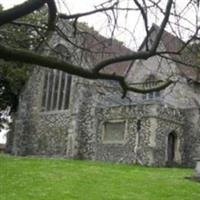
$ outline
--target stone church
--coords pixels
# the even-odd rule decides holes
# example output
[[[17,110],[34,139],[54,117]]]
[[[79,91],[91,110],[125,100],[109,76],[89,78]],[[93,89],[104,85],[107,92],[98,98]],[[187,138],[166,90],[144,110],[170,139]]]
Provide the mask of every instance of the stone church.
[[[39,155],[58,156],[70,159],[82,159],[129,163],[137,163],[143,165],[163,166],[175,164],[183,166],[193,166],[195,158],[200,155],[200,70],[183,65],[183,61],[196,62],[195,58],[188,52],[187,55],[167,55],[168,60],[164,57],[155,56],[148,59],[119,63],[110,66],[106,69],[107,73],[123,74],[130,85],[147,88],[155,86],[159,80],[172,79],[174,83],[162,91],[152,92],[145,94],[140,94],[129,92],[125,98],[121,99],[122,93],[119,84],[113,81],[90,80],[67,74],[61,71],[35,66],[24,88],[21,93],[18,110],[14,125],[14,133],[10,144],[12,153],[18,155]],[[47,47],[43,47],[43,51],[48,55],[56,56],[56,52],[59,52],[58,58],[61,54],[70,62],[89,68],[101,60],[110,56],[123,54],[132,52],[119,42],[106,39],[94,31],[98,41],[90,35],[81,35],[73,44],[81,44],[92,50],[92,53],[84,52],[56,35],[51,36],[50,42],[53,46],[54,53]],[[184,43],[168,32],[164,32],[158,48],[163,51],[174,51]],[[153,25],[150,31],[149,46],[158,31],[158,26]],[[71,25],[60,26],[62,31],[68,31],[70,36]],[[139,50],[145,48],[145,39]],[[103,49],[103,54],[93,53]],[[173,62],[176,58],[180,62]],[[107,42],[102,44],[102,40]]]

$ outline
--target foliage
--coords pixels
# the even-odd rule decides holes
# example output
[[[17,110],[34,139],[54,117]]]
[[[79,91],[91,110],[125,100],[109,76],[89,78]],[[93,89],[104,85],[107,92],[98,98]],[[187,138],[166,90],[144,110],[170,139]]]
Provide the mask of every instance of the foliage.
[[[42,27],[46,26],[45,23],[47,16],[47,9],[42,9],[27,16],[22,18],[19,23],[15,22],[15,24],[6,24],[0,28],[0,42],[7,46],[16,48],[31,49],[35,50],[39,47],[43,40],[45,36],[45,32]],[[19,95],[20,91],[23,87],[28,77],[29,72],[29,68],[27,64],[7,62],[0,60],[0,131],[2,127],[3,129],[3,124],[7,122],[8,109],[9,107],[10,112],[15,112],[17,108]],[[42,28],[36,28],[34,26],[38,26]],[[3,8],[0,6],[0,10]],[[31,24],[31,26],[28,25]]]
[[[72,161],[60,159],[49,159],[28,157],[24,158],[7,156],[0,156],[0,170],[1,200],[13,199],[18,200],[25,200],[29,199],[34,200],[65,200],[71,200],[75,199],[88,200],[148,200],[189,200],[200,199],[200,188],[198,183],[185,179],[186,176],[192,176],[192,169],[160,168],[143,167],[132,165],[105,163],[88,161]]]
[[[21,20],[10,23],[3,25],[0,29],[0,40],[4,45],[16,48],[31,49],[36,50],[41,43],[45,37],[45,31],[47,16],[47,11],[46,7],[42,9],[41,9],[30,14],[24,17],[23,17],[19,19]]]

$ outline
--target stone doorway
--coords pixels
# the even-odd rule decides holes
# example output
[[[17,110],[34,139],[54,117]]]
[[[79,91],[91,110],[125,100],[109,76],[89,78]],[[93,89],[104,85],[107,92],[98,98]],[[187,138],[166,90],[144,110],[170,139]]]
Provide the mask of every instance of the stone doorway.
[[[171,164],[175,163],[176,149],[177,137],[175,132],[174,131],[172,132],[168,135],[167,151],[167,162],[169,165],[173,165]]]

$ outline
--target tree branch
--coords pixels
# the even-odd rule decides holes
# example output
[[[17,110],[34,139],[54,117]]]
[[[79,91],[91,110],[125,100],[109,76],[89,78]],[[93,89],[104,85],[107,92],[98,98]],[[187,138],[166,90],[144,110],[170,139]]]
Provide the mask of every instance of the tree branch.
[[[102,12],[114,9],[114,7],[119,3],[115,2],[112,6],[105,8],[96,9],[88,12],[80,13],[69,15],[67,15],[63,13],[58,14],[58,18],[70,20],[68,19],[77,19],[81,17],[87,16],[93,14],[95,14],[99,12]]]
[[[164,31],[166,25],[169,19],[171,7],[172,7],[173,0],[168,0],[168,2],[166,6],[164,18],[160,26],[159,32],[158,33],[152,46],[151,50],[152,52],[156,52],[158,46]]]
[[[86,69],[57,59],[52,57],[40,55],[26,50],[16,49],[8,47],[5,47],[0,44],[0,58],[10,61],[15,61],[24,62],[30,64],[34,64],[53,69],[56,69],[61,70],[70,74],[79,76],[84,78],[93,79],[111,80],[118,81],[122,87],[124,91],[124,93],[123,97],[125,97],[126,91],[131,91],[139,93],[147,93],[152,91],[159,90],[163,89],[169,86],[172,82],[171,80],[164,81],[158,86],[154,88],[141,89],[136,87],[132,87],[127,84],[124,77],[122,76],[113,74],[97,73],[92,70]]]
[[[56,19],[57,11],[56,5],[54,0],[48,0],[47,2],[48,6],[49,10],[48,8],[48,14],[49,12],[48,17],[49,17],[48,20],[48,30],[54,30],[55,28]]]
[[[135,52],[132,54],[116,57],[105,60],[101,62],[95,66],[94,71],[97,72],[104,68],[106,66],[110,64],[131,60],[143,59],[147,59],[154,55],[156,55],[156,51],[160,41],[166,25],[168,21],[170,14],[171,7],[173,0],[168,0],[168,2],[166,8],[166,14],[161,24],[159,31],[151,48],[150,51],[143,51]]]
[[[44,6],[45,3],[47,3],[49,9],[48,10],[48,17],[49,15],[48,22],[48,30],[54,30],[56,20],[57,10],[56,5],[54,0],[29,0],[19,5],[7,10],[0,12],[0,26],[13,21],[21,17],[23,17],[33,12],[34,11],[39,9]]]
[[[140,11],[143,18],[145,28],[146,32],[146,37],[147,35],[146,42],[146,49],[148,50],[149,49],[148,46],[148,39],[149,35],[148,24],[148,20],[146,10],[145,12],[146,6],[147,5],[144,5],[145,7],[145,9],[144,9],[138,1],[139,0],[134,0],[135,3]],[[145,4],[145,1],[144,3]]]
[[[131,60],[142,59],[146,60],[147,59],[153,55],[151,52],[145,51],[142,51],[138,52],[134,52],[131,54],[124,55],[107,59],[99,63],[94,67],[94,71],[97,72],[101,70],[108,65],[120,62],[127,61]]]
[[[29,0],[19,5],[4,11],[0,12],[0,26],[2,26],[2,25],[10,22],[24,16],[29,14],[38,9],[42,7],[48,0]]]
[[[17,26],[23,26],[30,27],[36,29],[34,28],[39,29],[45,29],[46,31],[47,26],[46,28],[43,26],[33,24],[22,21],[13,21],[9,23]]]

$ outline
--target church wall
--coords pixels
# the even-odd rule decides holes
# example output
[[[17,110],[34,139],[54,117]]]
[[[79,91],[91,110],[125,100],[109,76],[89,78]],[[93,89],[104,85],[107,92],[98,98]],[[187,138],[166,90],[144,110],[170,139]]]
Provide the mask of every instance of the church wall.
[[[35,67],[20,96],[19,103],[18,111],[16,116],[14,127],[14,135],[13,142],[12,153],[22,155],[30,154],[31,153],[33,148],[32,137],[35,132],[35,130],[38,114],[38,103],[40,102],[40,98],[41,94],[41,84],[42,74],[39,68]]]
[[[141,115],[143,115],[144,108],[133,107],[129,106],[123,107],[117,106],[119,107],[114,107],[102,109],[97,109],[98,117],[98,126],[97,130],[96,147],[96,159],[98,160],[102,160],[120,162],[127,163],[125,162],[131,163],[135,163],[136,161],[136,143],[139,141],[136,141],[137,129],[137,117],[140,117],[137,112],[140,112]],[[108,142],[104,141],[103,135],[105,123],[111,122],[113,123],[117,123],[121,121],[124,121],[125,125],[124,136],[124,138],[122,142]]]
[[[174,85],[172,85],[167,88],[163,91],[163,101],[167,104],[169,104],[177,108],[185,109],[192,108],[198,108],[200,104],[200,93],[199,91],[195,91],[195,89],[192,85],[188,84],[187,80],[183,77],[179,79],[179,81]]]
[[[155,74],[156,79],[165,79],[169,77],[172,80],[174,80],[174,84],[173,84],[162,91],[160,91],[160,97],[150,101],[158,102],[162,103],[166,107],[172,107],[181,110],[182,114],[184,117],[184,122],[182,125],[183,128],[177,127],[172,127],[174,126],[170,121],[159,121],[160,127],[165,127],[165,123],[169,127],[171,127],[183,133],[179,136],[180,138],[180,152],[176,155],[178,155],[177,160],[179,164],[181,163],[186,166],[194,166],[195,164],[194,158],[200,155],[200,146],[199,148],[200,140],[199,128],[200,120],[199,122],[200,94],[200,88],[197,82],[188,81],[187,77],[181,76],[178,68],[174,62],[159,58],[155,56],[149,59],[135,62],[128,76],[128,81],[132,83],[143,82],[145,81],[145,76],[146,78],[151,74]],[[161,149],[164,149],[164,146],[162,147],[158,145],[158,154],[155,150],[155,157],[158,157],[158,160],[154,162],[160,164],[167,162],[158,156],[161,155]],[[135,94],[138,101],[140,100],[147,104],[147,101],[143,100],[143,94]],[[166,137],[167,132],[165,133],[159,130],[159,137]],[[167,155],[167,153],[163,151],[162,155]],[[162,42],[159,48],[162,47]]]
[[[69,110],[61,111],[41,112],[42,85],[43,70],[36,70],[33,74],[22,94],[18,115],[15,125],[16,134],[14,140],[13,153],[23,155],[33,154],[40,155],[44,155],[63,156],[69,158],[73,158],[99,160],[129,163],[137,163],[145,165],[150,165],[163,166],[167,164],[167,137],[172,130],[177,134],[176,163],[185,165],[192,162],[192,157],[198,154],[198,134],[199,114],[188,113],[186,126],[185,130],[189,130],[189,134],[184,132],[183,127],[183,112],[177,109],[170,108],[154,102],[143,104],[139,104],[127,106],[107,106],[105,100],[102,99],[102,103],[106,105],[98,107],[97,100],[99,97],[94,85],[82,79],[75,77],[72,82],[70,102],[72,103]],[[103,134],[105,122],[112,122],[125,121],[125,128],[124,141],[121,143],[107,143],[103,141]],[[195,140],[197,140],[195,148],[192,147]],[[193,130],[197,130],[195,134]],[[140,125],[137,124],[140,120]]]
[[[147,79],[149,75],[155,75],[156,80],[165,80],[169,78],[175,82],[164,90],[160,92],[161,96],[156,100],[162,101],[164,104],[173,106],[177,108],[186,108],[197,107],[197,102],[200,106],[200,95],[199,84],[195,86],[188,82],[187,77],[188,76],[180,75],[181,66],[179,70],[179,68],[175,62],[162,58],[158,56],[153,56],[146,60],[136,60],[133,65],[127,77],[127,81],[130,83],[143,83]],[[158,48],[158,51],[166,51],[164,44],[161,41]],[[143,94],[130,94],[136,98],[143,100],[142,99]],[[155,36],[154,31],[151,35],[152,41]],[[148,45],[151,46],[151,44]]]
[[[81,95],[78,99],[78,106],[79,104],[77,115],[77,130],[76,128],[77,135],[77,139],[79,146],[78,154],[77,155],[79,159],[84,159],[95,160],[96,144],[97,131],[99,111],[97,108],[101,108],[100,110],[106,107],[116,104],[114,97],[121,99],[121,94],[120,89],[115,86],[112,82],[102,81],[92,81],[84,79],[79,78],[77,83],[78,85],[77,89],[81,87]],[[77,104],[73,107],[77,108]],[[120,103],[117,101],[118,105]]]
[[[79,122],[78,118],[80,107],[82,106],[83,88],[79,82],[80,78],[73,76],[71,84],[70,103],[69,108],[66,110],[43,111],[42,104],[43,89],[45,69],[40,67],[35,67],[29,78],[24,89],[21,93],[19,105],[14,127],[15,136],[13,142],[12,153],[22,155],[36,154],[39,155],[53,155],[64,156],[69,158],[76,157],[78,153],[79,146],[77,138],[79,126]],[[59,38],[58,35],[54,34],[49,41],[55,49],[57,45],[62,45],[66,48],[66,52],[61,52],[65,55],[69,54],[70,58],[69,62],[79,65],[81,61],[84,67],[88,67],[81,57],[81,52],[71,44],[66,44],[65,40]],[[61,29],[62,29],[72,34],[70,25],[63,26],[61,22]],[[47,55],[52,55],[51,50],[47,47],[43,47],[43,52]],[[79,41],[73,41],[76,43]]]
[[[96,148],[96,155],[95,159],[100,160],[119,162],[128,163],[137,163],[145,165],[150,165],[163,166],[167,164],[166,156],[167,140],[167,136],[171,131],[175,131],[177,134],[178,140],[175,160],[177,164],[181,164],[183,155],[183,143],[182,136],[183,132],[181,123],[182,119],[181,115],[178,111],[168,108],[166,108],[162,111],[166,111],[165,116],[161,115],[162,105],[148,104],[150,105],[121,106],[109,108],[99,109],[96,110],[96,115],[98,119],[97,127]],[[125,121],[125,127],[124,140],[121,142],[108,142],[104,141],[104,131],[106,122],[116,123],[121,121]],[[178,117],[172,115],[179,115],[179,119]],[[167,121],[170,117],[171,121]]]
[[[185,119],[184,128],[184,141],[185,139],[184,148],[184,155],[185,153],[184,161],[185,165],[190,166],[195,166],[195,159],[199,157],[200,155],[200,108],[198,109],[193,109],[195,108],[191,109],[184,110]]]
[[[49,113],[41,113],[37,120],[37,125],[35,134],[31,137],[33,137],[32,141],[33,145],[33,154],[46,155],[58,155],[67,156],[67,151],[68,127],[70,123],[70,117],[67,111],[63,112],[60,112],[48,114]]]
[[[175,154],[174,163],[188,165],[188,163],[193,163],[193,159],[196,155],[200,155],[200,140],[199,129],[200,119],[198,110],[180,110],[182,107],[180,102],[187,106],[194,105],[193,97],[198,100],[199,91],[194,95],[190,87],[185,80],[163,90],[159,99],[152,99],[145,102],[142,101],[142,95],[138,94],[129,93],[129,102],[127,99],[121,100],[121,92],[118,86],[114,84],[101,81],[93,81],[80,78],[73,76],[72,79],[69,108],[65,110],[51,111],[42,111],[42,102],[44,70],[43,68],[36,67],[25,87],[20,100],[19,107],[15,123],[15,134],[12,151],[14,154],[23,155],[46,155],[59,156],[71,158],[109,161],[127,163],[138,163],[144,165],[148,165],[163,166],[168,164],[168,138],[170,133],[174,132],[176,136]],[[164,79],[171,76],[171,70],[176,75],[175,64],[155,56],[147,60],[135,62],[128,76],[127,80],[132,83],[143,82],[150,74],[155,74],[157,79]],[[80,59],[80,51],[71,49],[74,55],[72,62],[78,65],[82,62],[84,67],[88,68],[89,64]],[[109,140],[119,129],[124,130],[120,140],[116,141]],[[54,36],[50,42],[58,45],[57,36]],[[110,136],[106,136],[107,130],[110,130]],[[160,43],[162,51],[164,47]],[[68,45],[68,49],[73,48]],[[118,124],[118,129],[114,124]]]
[[[74,138],[72,138],[72,131],[73,127],[71,122],[74,117],[72,117],[71,109],[66,110],[50,111],[42,111],[42,100],[44,76],[45,71],[44,68],[35,68],[24,89],[21,95],[20,100],[19,106],[15,122],[14,132],[15,132],[14,142],[12,149],[12,153],[22,155],[28,155],[32,154],[43,155],[60,155],[68,157],[71,157],[73,153],[69,150],[68,146],[73,142]],[[74,81],[71,86],[74,87]],[[73,149],[73,147],[70,148]]]
[[[158,108],[157,112],[157,123],[158,125],[156,130],[156,134],[155,141],[156,145],[153,154],[154,152],[154,161],[155,165],[159,166],[162,165],[181,165],[183,164],[184,154],[184,145],[183,128],[184,118],[183,114],[180,110],[171,108],[170,107],[166,108],[165,108],[161,106],[161,107]],[[171,133],[174,133],[175,137],[175,138],[174,158],[173,163],[169,163],[168,156],[168,138]]]

